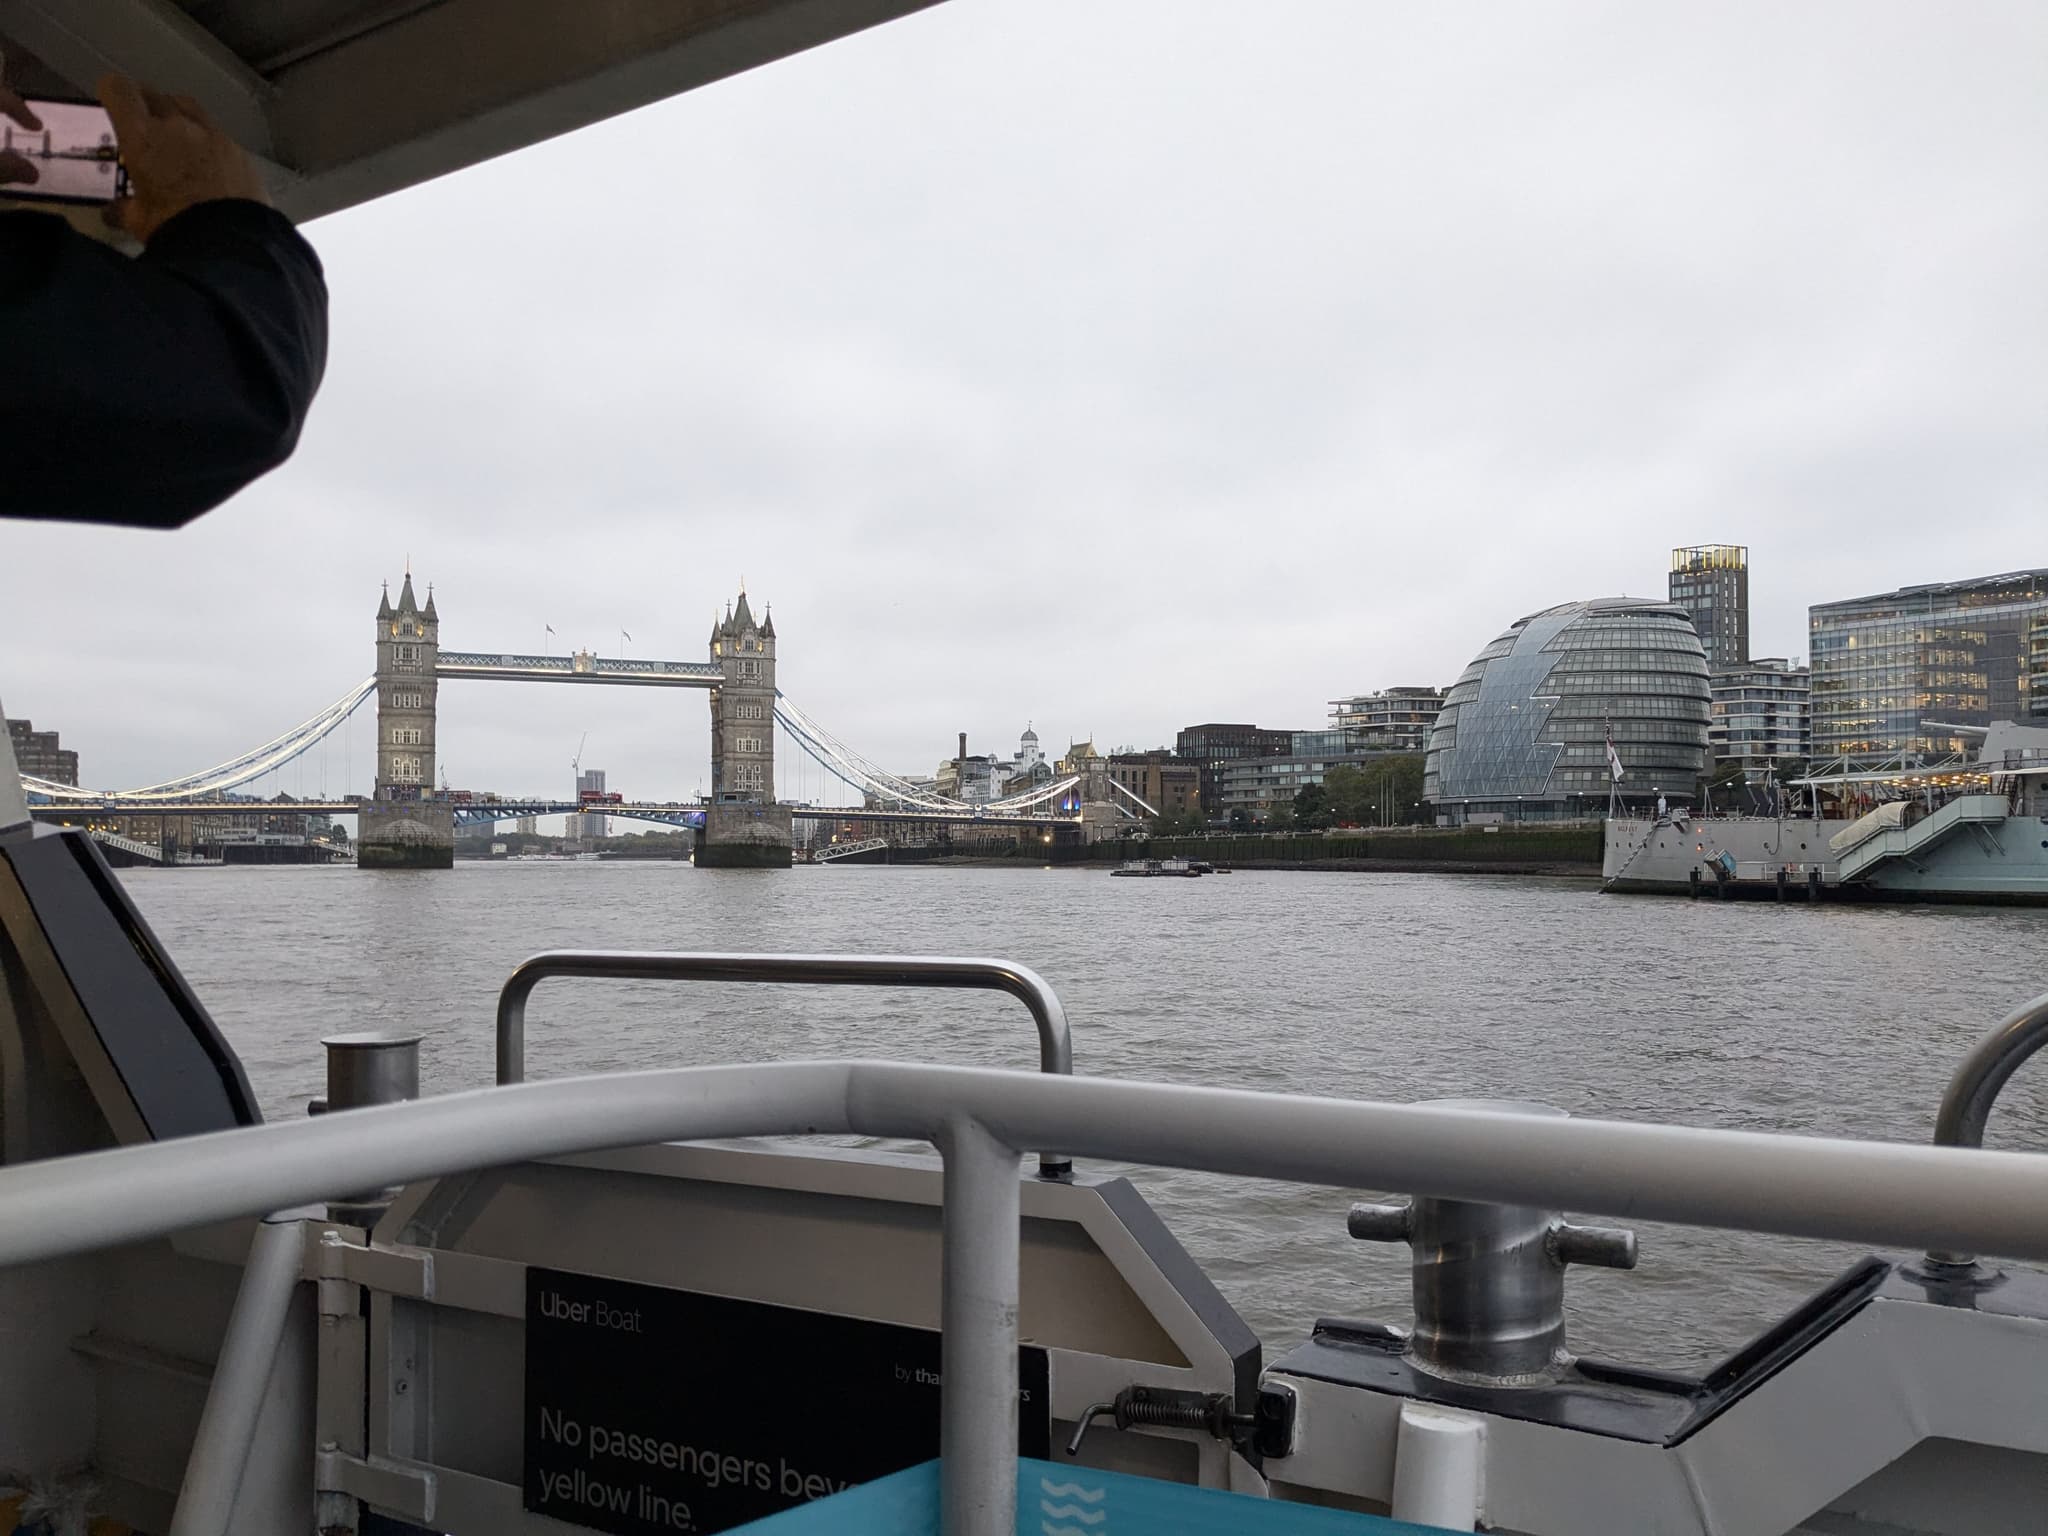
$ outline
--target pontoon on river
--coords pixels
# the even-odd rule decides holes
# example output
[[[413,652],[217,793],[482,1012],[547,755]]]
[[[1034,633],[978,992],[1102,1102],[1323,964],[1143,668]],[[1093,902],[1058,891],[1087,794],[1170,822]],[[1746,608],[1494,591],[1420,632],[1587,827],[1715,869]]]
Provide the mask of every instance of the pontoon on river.
[[[1129,1536],[1155,1530],[1381,1532],[1389,1515],[1445,1530],[1983,1535],[2039,1529],[2048,1458],[2047,1157],[1975,1150],[1997,1089],[2048,1032],[2048,998],[2015,1012],[1957,1072],[1934,1148],[1570,1120],[1527,1105],[1396,1106],[1075,1077],[1060,1001],[1027,969],[995,960],[562,954],[523,965],[499,999],[499,1087],[414,1101],[415,1040],[359,1035],[330,1040],[327,1114],[265,1126],[236,1057],[82,833],[29,825],[11,759],[0,761],[0,1508],[38,1528],[188,1536],[440,1532],[455,1536],[729,1530]],[[273,167],[285,205],[302,216],[342,207],[917,8],[904,0],[624,0],[598,7],[465,0],[0,2],[0,43],[29,93],[72,94],[108,66],[196,96]],[[759,1064],[525,1083],[524,998],[546,977],[991,987],[1021,998],[1039,1030],[1043,1074],[847,1061]],[[1416,1275],[1413,1320],[1303,1319],[1303,1340],[1273,1360],[1129,1182],[1090,1168],[1100,1158],[1414,1194],[1407,1203],[1330,1209],[1357,1239],[1407,1242]],[[1633,1263],[1627,1230],[1565,1222],[1562,1210],[1827,1237],[1881,1248],[1708,1374],[1692,1377],[1573,1356],[1562,1329],[1566,1266]],[[826,1133],[930,1142],[938,1157],[825,1147]]]

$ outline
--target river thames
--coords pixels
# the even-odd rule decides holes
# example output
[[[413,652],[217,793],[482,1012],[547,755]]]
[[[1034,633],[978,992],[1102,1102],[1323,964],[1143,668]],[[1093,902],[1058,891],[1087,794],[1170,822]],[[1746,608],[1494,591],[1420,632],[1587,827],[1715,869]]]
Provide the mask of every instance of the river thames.
[[[1401,1101],[1463,1095],[1538,1099],[1584,1116],[1921,1142],[1928,1138],[1946,1077],[1972,1042],[2013,1007],[2048,988],[2048,914],[2020,910],[1734,904],[1601,896],[1590,882],[1486,877],[1248,872],[1193,881],[1112,881],[1101,869],[804,867],[786,872],[699,872],[679,862],[464,863],[452,872],[371,874],[344,868],[127,871],[122,878],[239,1053],[269,1117],[296,1115],[323,1084],[320,1036],[364,1027],[420,1030],[426,1092],[486,1086],[493,1078],[493,1004],[504,977],[528,953],[561,947],[1000,955],[1044,974],[1067,1005],[1079,1073]],[[529,1077],[750,1060],[872,1056],[1031,1068],[1037,1059],[1029,1015],[1001,995],[568,981],[542,985],[527,1016]],[[1348,1240],[1348,1192],[1138,1168],[1131,1175],[1271,1349],[1299,1340],[1319,1314],[1408,1321],[1406,1251]],[[1748,1339],[1857,1254],[1831,1245],[1643,1224],[1636,1272],[1573,1271],[1572,1347],[1639,1364],[1696,1368]],[[1990,1127],[1991,1146],[2048,1147],[2048,1074],[2032,1072],[2008,1086]]]

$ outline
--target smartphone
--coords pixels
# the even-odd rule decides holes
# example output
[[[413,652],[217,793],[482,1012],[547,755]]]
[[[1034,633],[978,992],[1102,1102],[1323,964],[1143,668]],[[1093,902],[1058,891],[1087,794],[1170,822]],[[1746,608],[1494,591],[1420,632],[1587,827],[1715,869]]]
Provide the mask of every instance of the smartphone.
[[[105,203],[128,194],[128,184],[109,114],[95,102],[30,100],[26,103],[43,125],[40,130],[30,130],[0,114],[0,150],[24,156],[35,168],[40,179],[33,183],[0,183],[0,194],[10,198],[79,203]]]

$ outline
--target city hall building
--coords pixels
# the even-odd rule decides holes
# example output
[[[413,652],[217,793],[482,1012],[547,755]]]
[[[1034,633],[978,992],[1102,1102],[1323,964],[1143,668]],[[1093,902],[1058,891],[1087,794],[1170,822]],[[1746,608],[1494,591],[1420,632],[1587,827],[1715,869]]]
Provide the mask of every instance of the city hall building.
[[[1602,815],[1609,799],[1608,735],[1625,772],[1620,792],[1638,806],[1660,791],[1673,803],[1690,803],[1707,768],[1711,706],[1707,657],[1688,612],[1673,603],[1624,598],[1565,603],[1517,621],[1482,650],[1448,693],[1429,738],[1423,789],[1441,826],[1571,818]]]

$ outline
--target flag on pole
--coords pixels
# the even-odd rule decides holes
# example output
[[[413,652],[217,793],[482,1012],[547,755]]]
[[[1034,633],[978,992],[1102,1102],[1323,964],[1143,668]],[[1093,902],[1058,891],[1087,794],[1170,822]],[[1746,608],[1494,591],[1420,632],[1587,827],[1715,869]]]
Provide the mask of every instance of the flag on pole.
[[[1624,779],[1624,769],[1615,746],[1610,723],[1606,726],[1605,745],[1612,783],[1618,783]]]
[[[544,625],[544,629],[548,635],[553,635],[555,632],[550,625]]]
[[[631,643],[633,637],[622,629],[621,631],[622,637],[626,642]]]

